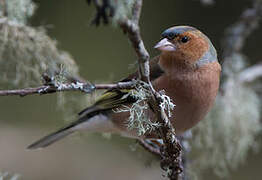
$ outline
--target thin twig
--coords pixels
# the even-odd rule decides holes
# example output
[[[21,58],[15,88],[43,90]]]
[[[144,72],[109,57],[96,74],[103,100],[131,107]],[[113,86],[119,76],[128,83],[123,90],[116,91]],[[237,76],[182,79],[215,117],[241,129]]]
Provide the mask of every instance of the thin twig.
[[[252,66],[245,69],[241,72],[240,73],[238,78],[240,82],[245,83],[251,82],[258,78],[261,78],[262,76],[262,63],[257,64],[253,65]]]
[[[132,18],[134,23],[138,25],[139,25],[139,21],[141,13],[142,5],[143,1],[142,0],[139,0],[135,1],[132,13],[133,15],[133,17]]]
[[[150,83],[149,76],[149,54],[145,48],[145,47],[140,34],[140,29],[138,25],[134,22],[128,19],[124,19],[126,20],[120,20],[119,23],[120,27],[124,30],[123,31],[127,33],[128,37],[131,42],[134,49],[136,53],[138,58],[139,70],[140,79],[148,83]]]
[[[119,25],[126,34],[127,32],[128,37],[131,42],[134,49],[136,53],[138,58],[139,72],[140,79],[151,85],[149,77],[150,73],[149,68],[149,61],[150,57],[149,54],[144,45],[144,43],[141,37],[139,25],[139,21],[143,2],[142,0],[136,0],[136,3],[134,4],[133,11],[133,20],[125,19],[120,19],[118,22]]]
[[[101,0],[103,1],[95,0],[87,0],[87,3],[90,5],[92,1],[93,3],[96,8],[96,13],[94,17],[91,22],[92,26],[93,25],[99,26],[100,25],[100,21],[103,20],[103,22],[105,25],[108,24],[110,17],[112,17],[113,16],[115,12],[114,11],[114,7],[111,5],[110,0]]]
[[[130,81],[128,82],[121,82],[114,84],[98,84],[82,83],[76,82],[78,83],[72,83],[60,84],[60,86],[46,85],[33,88],[18,89],[12,90],[0,90],[0,96],[11,96],[18,95],[22,97],[24,96],[31,95],[40,94],[38,95],[47,94],[58,92],[71,91],[80,91],[86,93],[90,93],[94,91],[92,90],[99,89],[130,89],[134,86],[134,82]]]
[[[262,1],[260,0],[253,0],[253,4],[251,8],[246,9],[241,15],[238,21],[226,29],[225,34],[225,38],[224,38],[222,43],[223,51],[223,56],[222,60],[226,61],[225,60],[234,53],[239,52],[241,51],[244,45],[247,38],[253,31],[257,29],[262,16]]]
[[[39,94],[43,94],[40,92],[53,93],[57,91],[53,90],[53,91],[50,90],[50,86],[39,86],[41,87],[31,88],[20,89],[10,90],[0,90],[0,96],[9,96],[18,95],[22,97],[28,95]]]
[[[95,89],[132,89],[134,87],[135,83],[133,81],[130,81],[126,82],[120,82],[113,84],[96,84],[94,85]]]

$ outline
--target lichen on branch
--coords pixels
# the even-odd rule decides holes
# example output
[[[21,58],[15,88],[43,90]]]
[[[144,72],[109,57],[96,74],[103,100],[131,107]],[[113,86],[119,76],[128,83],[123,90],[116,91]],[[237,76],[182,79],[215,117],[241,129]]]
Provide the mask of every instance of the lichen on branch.
[[[56,46],[56,42],[47,36],[45,30],[42,28],[33,28],[28,26],[15,24],[9,21],[5,18],[1,18],[0,21],[0,82],[4,82],[13,87],[26,87],[41,84],[41,77],[44,72],[48,73],[50,76],[54,76],[58,72],[60,71],[60,66],[63,65],[66,70],[68,75],[78,77],[78,68],[74,60],[67,52],[59,50]]]
[[[15,24],[25,25],[30,17],[34,14],[35,11],[37,6],[36,5],[32,0],[0,0],[0,16],[5,17],[11,22]]]

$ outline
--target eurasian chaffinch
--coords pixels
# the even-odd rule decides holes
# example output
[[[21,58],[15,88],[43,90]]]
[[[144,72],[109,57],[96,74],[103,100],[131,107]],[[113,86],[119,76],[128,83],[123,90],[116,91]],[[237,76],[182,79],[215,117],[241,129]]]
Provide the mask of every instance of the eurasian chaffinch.
[[[150,76],[153,87],[157,90],[164,90],[166,94],[173,100],[176,105],[172,113],[171,121],[175,128],[177,134],[181,134],[195,125],[204,118],[211,108],[213,104],[218,91],[220,77],[221,67],[217,59],[217,54],[215,49],[208,37],[194,27],[186,26],[176,26],[165,30],[162,34],[162,40],[154,47],[162,52],[160,55],[150,60]],[[80,118],[76,121],[61,129],[43,138],[29,146],[28,149],[33,149],[42,148],[47,146],[76,131],[85,130],[100,132],[108,132],[119,133],[126,136],[137,138],[142,138],[151,137],[154,132],[146,136],[138,137],[134,131],[129,131],[127,127],[127,121],[129,116],[129,112],[121,112],[115,113],[114,109],[121,107],[123,105],[129,105],[135,102],[136,98],[128,94],[129,90],[112,89],[104,93],[92,106],[85,109],[79,113]],[[137,72],[122,81],[128,81],[139,77]],[[148,108],[149,119],[154,118],[154,113]]]

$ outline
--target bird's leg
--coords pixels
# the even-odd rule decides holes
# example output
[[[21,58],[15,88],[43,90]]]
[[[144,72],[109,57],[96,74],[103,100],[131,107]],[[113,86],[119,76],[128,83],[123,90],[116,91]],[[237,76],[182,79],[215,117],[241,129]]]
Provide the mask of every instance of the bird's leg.
[[[138,139],[137,142],[146,150],[159,157],[160,157],[160,148],[159,141],[158,143],[156,139],[156,141],[147,139]]]

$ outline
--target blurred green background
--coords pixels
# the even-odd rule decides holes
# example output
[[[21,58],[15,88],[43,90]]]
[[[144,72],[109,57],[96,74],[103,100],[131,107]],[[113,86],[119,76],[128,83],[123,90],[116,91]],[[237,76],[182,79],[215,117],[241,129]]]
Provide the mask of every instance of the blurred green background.
[[[157,160],[151,163],[154,158],[144,151],[133,152],[129,145],[135,146],[134,140],[114,136],[109,140],[104,138],[100,135],[75,136],[69,137],[60,142],[41,151],[26,151],[25,147],[42,136],[56,129],[64,124],[62,112],[57,108],[56,95],[43,95],[45,96],[11,97],[0,97],[0,104],[0,146],[1,150],[0,157],[0,171],[6,171],[21,174],[21,179],[31,180],[60,179],[68,180],[75,179],[110,179],[114,180],[131,179],[163,179]],[[96,8],[88,6],[84,0],[75,1],[65,0],[37,0],[38,9],[29,23],[33,26],[44,26],[52,38],[56,39],[60,48],[70,53],[79,65],[81,76],[93,82],[98,81],[111,81],[120,79],[133,70],[128,67],[136,61],[135,55],[126,37],[117,27],[105,26],[96,27],[89,25]],[[160,32],[173,25],[185,24],[197,27],[208,35],[217,49],[219,55],[221,39],[225,28],[237,20],[241,12],[251,4],[249,0],[230,1],[226,0],[217,0],[213,6],[204,6],[196,0],[173,0],[151,1],[147,0],[144,4],[140,23],[143,37],[147,48],[152,56],[159,53],[152,48],[160,38]],[[249,179],[257,180],[261,179],[261,168],[262,152],[255,154],[250,154],[246,162],[233,172],[228,179],[244,180]],[[252,62],[261,60],[261,47],[257,44],[262,42],[261,27],[252,34],[246,44],[244,52]],[[219,179],[207,171],[204,179]]]

